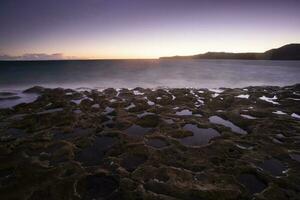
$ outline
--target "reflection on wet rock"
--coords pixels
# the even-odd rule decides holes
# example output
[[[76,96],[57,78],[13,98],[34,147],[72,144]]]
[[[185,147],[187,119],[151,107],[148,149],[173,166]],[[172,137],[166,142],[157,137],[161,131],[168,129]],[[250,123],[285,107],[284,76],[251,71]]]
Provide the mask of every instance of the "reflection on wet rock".
[[[144,128],[138,125],[134,125],[130,126],[127,130],[126,128],[125,133],[129,135],[129,136],[138,137],[142,137],[146,134],[150,132],[149,131],[152,129],[150,128]]]
[[[243,184],[246,187],[247,191],[252,195],[256,193],[259,193],[263,191],[267,186],[267,184],[263,181],[257,178],[257,176],[253,174],[245,173],[246,174],[241,174],[238,179],[242,185]]]
[[[183,109],[185,110],[178,111],[175,113],[176,115],[181,116],[188,116],[192,115],[192,111],[191,111],[187,109]]]
[[[277,159],[273,158],[263,161],[262,163],[258,164],[258,167],[267,172],[273,175],[274,176],[280,176],[284,174],[287,169],[287,167],[280,161]]]
[[[86,166],[90,166],[99,165],[101,162],[104,156],[105,152],[109,149],[115,144],[116,140],[115,138],[104,136],[100,137],[96,137],[95,140],[92,145],[84,148],[78,153],[76,154],[75,159],[76,160],[82,163],[82,165]]]
[[[165,140],[157,138],[150,138],[152,139],[147,139],[145,143],[150,146],[155,148],[159,148],[157,149],[162,148],[168,146],[168,144]]]
[[[190,131],[194,134],[191,136],[180,138],[180,142],[185,145],[190,146],[200,146],[206,144],[208,144],[210,141],[212,139],[221,135],[215,130],[211,128],[206,129],[202,128],[198,128],[197,125],[191,124],[186,124],[182,129]]]
[[[247,134],[247,132],[239,127],[235,125],[231,122],[229,120],[225,120],[218,116],[211,116],[210,118],[209,116],[209,121],[214,124],[217,124],[222,125],[229,128],[234,132],[240,134]]]

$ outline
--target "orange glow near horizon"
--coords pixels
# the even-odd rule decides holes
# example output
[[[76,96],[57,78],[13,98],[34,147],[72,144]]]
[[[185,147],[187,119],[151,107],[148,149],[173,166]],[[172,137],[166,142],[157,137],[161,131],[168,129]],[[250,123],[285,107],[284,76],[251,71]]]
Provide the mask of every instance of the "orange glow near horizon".
[[[203,53],[210,51],[219,52],[232,52],[236,53],[241,52],[263,52],[270,49],[279,47],[296,40],[288,41],[279,41],[275,43],[271,42],[267,43],[262,41],[252,42],[252,39],[248,42],[234,41],[222,42],[218,43],[216,42],[206,43],[200,40],[196,42],[180,41],[182,42],[168,41],[162,39],[162,41],[146,42],[148,41],[140,42],[138,41],[134,43],[131,42],[127,43],[124,41],[121,43],[109,45],[107,44],[101,47],[86,44],[70,45],[48,48],[52,46],[50,45],[44,48],[33,49],[28,52],[26,50],[14,52],[16,55],[20,55],[28,53],[40,53],[40,52],[48,54],[62,53],[65,59],[154,59],[165,56],[186,55],[193,55]]]

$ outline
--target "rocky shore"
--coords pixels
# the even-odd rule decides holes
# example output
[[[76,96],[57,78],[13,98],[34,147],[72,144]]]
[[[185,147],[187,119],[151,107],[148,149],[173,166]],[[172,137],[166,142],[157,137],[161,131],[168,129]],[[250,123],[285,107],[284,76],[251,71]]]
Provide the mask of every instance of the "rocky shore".
[[[0,199],[56,200],[61,199],[150,199],[172,200],[217,199],[299,199],[300,193],[300,84],[284,87],[261,87],[206,89],[185,88],[181,89],[146,89],[142,88],[93,90],[87,89],[75,90],[58,88],[54,89],[35,87],[23,91],[23,95],[35,94],[37,99],[29,103],[22,103],[12,107],[0,109]],[[14,93],[0,93],[0,101],[10,101],[20,98]]]

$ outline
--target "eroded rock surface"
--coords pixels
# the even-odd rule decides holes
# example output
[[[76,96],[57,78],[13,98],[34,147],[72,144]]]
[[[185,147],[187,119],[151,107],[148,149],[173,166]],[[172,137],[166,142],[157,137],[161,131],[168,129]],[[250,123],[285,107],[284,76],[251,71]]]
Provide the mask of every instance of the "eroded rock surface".
[[[74,90],[60,88],[50,89],[39,87],[28,88],[24,94],[34,94],[38,96],[34,101],[0,109],[0,199],[30,199],[77,199],[160,199],[169,200],[182,199],[186,200],[201,199],[297,199],[300,195],[300,119],[300,106],[299,102],[300,84],[286,87],[260,87],[209,89],[189,89],[185,88],[151,89],[142,88],[128,89],[116,89],[110,88],[103,90],[84,89]],[[0,93],[2,102],[16,100],[7,98],[16,94]]]

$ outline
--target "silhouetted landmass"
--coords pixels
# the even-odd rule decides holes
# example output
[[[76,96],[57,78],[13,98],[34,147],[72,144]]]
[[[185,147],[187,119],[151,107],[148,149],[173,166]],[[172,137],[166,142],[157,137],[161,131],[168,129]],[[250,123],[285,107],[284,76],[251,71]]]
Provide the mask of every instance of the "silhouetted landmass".
[[[269,50],[263,53],[238,53],[216,52],[207,52],[207,53],[188,56],[184,56],[164,57],[159,58],[162,59],[235,59],[256,60],[300,60],[300,44],[289,44],[278,48]]]
[[[276,60],[300,60],[300,44],[290,44],[281,47],[277,49],[272,49],[268,51],[267,50],[264,54],[265,59]]]

